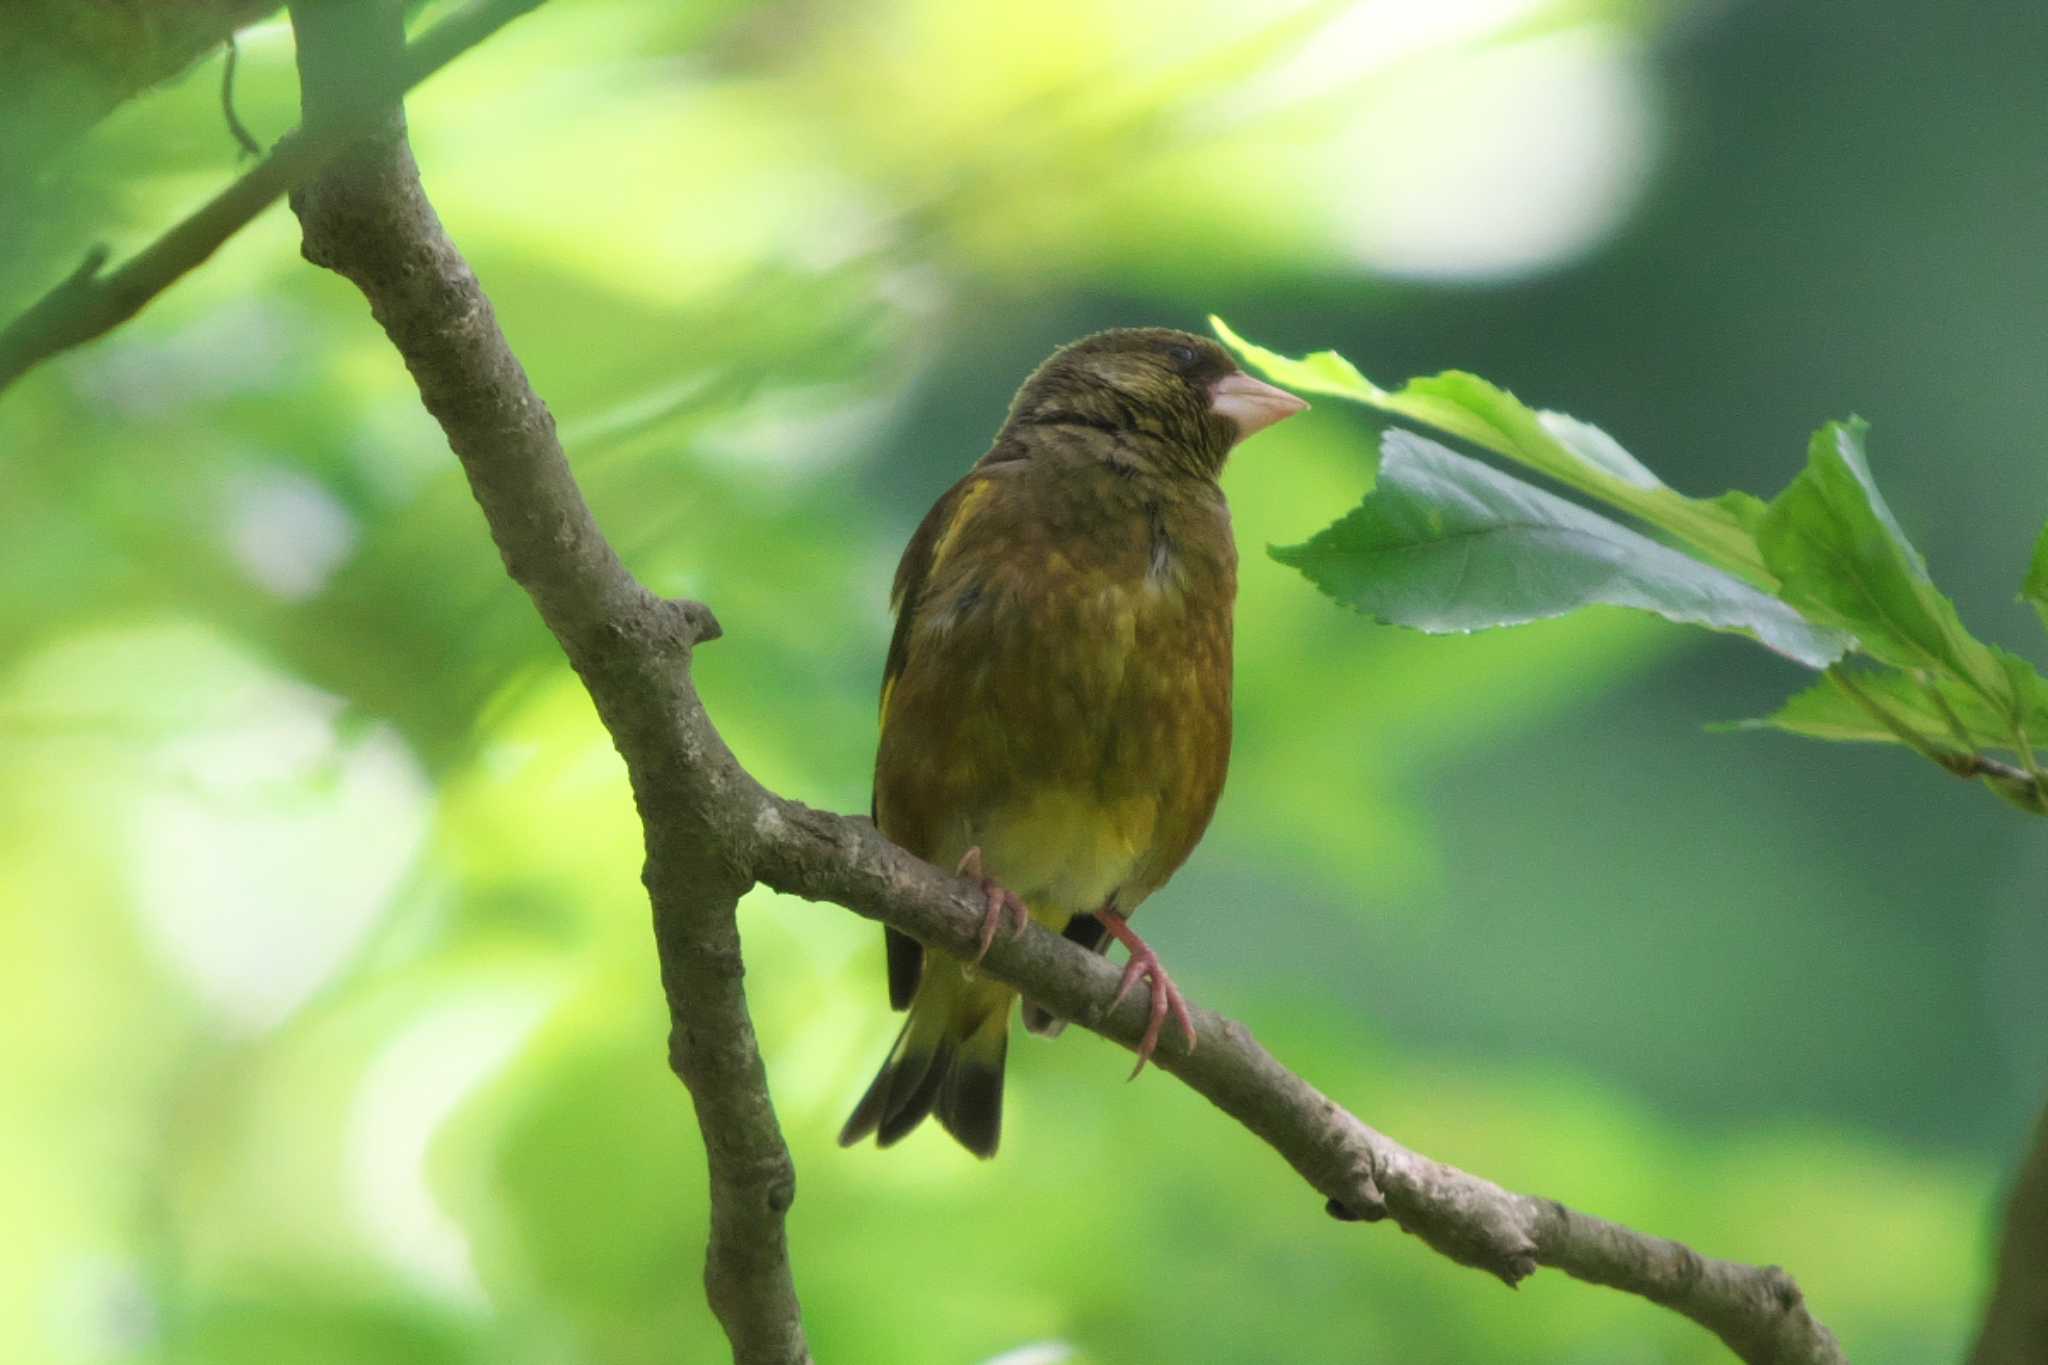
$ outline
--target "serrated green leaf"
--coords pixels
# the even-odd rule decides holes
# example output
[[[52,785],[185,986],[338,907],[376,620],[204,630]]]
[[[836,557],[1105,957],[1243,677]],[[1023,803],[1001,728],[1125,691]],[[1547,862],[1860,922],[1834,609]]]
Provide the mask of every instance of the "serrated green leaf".
[[[2032,662],[1999,646],[1987,646],[1992,657],[2004,673],[2012,697],[2004,718],[2007,724],[2006,734],[2029,745],[2048,737],[2048,677],[2044,677]],[[1949,689],[1955,694],[1962,689]]]
[[[1766,588],[1774,587],[1752,535],[1763,505],[1746,494],[1732,493],[1713,499],[1689,498],[1672,490],[1603,431],[1567,415],[1530,409],[1510,392],[1459,370],[1413,380],[1394,393],[1378,387],[1341,355],[1327,349],[1296,360],[1246,341],[1213,314],[1209,321],[1219,337],[1270,379],[1289,387],[1341,397],[1426,424],[1522,464],[1674,536],[1709,561]]]
[[[1357,509],[1301,546],[1272,549],[1275,559],[1298,569],[1332,597],[1384,621],[1434,633],[1472,631],[1554,617],[1587,605],[1612,605],[1650,611],[1674,621],[1748,634],[1771,649],[1810,667],[1823,668],[1842,655],[1849,640],[1811,626],[1788,607],[1736,578],[1596,514],[1409,432],[1393,429],[1383,439],[1378,483]]]
[[[2048,525],[2044,525],[2041,535],[2037,542],[2021,591],[2023,598],[2032,605],[2042,620],[2044,627],[2048,627]]]
[[[1909,670],[1923,669],[1960,681],[1998,713],[2016,717],[2024,711],[2006,662],[1963,628],[1953,604],[1930,583],[1924,564],[1877,491],[1862,450],[1863,423],[1853,420],[1825,424],[1811,440],[1807,468],[1770,504],[1757,538],[1767,564],[1780,581],[1780,596],[1809,619],[1853,634],[1871,656]]]
[[[1212,315],[1214,331],[1250,364],[1283,385],[1344,398],[1430,425],[1533,469],[1665,532],[1687,549],[1757,589],[1774,614],[1761,615],[1745,602],[1740,625],[1701,610],[1682,579],[1652,578],[1599,580],[1593,539],[1527,524],[1487,526],[1483,552],[1428,523],[1401,524],[1372,500],[1305,545],[1274,552],[1337,596],[1384,619],[1425,629],[1466,630],[1553,615],[1593,601],[1642,607],[1676,619],[1748,631],[1789,656],[1820,668],[1852,647],[1902,671],[1861,673],[1886,691],[1888,715],[1907,727],[1920,748],[2015,751],[2033,769],[2035,737],[2048,735],[2048,681],[2029,661],[1971,637],[1880,494],[1863,457],[1861,422],[1829,424],[1813,437],[1806,470],[1771,504],[1739,491],[1697,500],[1674,492],[1603,431],[1563,414],[1536,411],[1475,375],[1452,371],[1384,391],[1334,350],[1294,359],[1250,343]],[[1742,724],[1830,738],[1901,742],[1899,734],[1831,684],[1800,694],[1772,717]],[[2048,528],[2044,528],[2021,592],[2048,624]],[[1402,574],[1368,566],[1366,559],[1400,553],[1415,557]],[[1398,496],[1425,504],[1446,489],[1396,489]],[[1448,564],[1460,575],[1450,587],[1428,576]],[[1797,633],[1766,637],[1790,620]],[[1519,582],[1508,558],[1525,557]]]
[[[1375,406],[1385,401],[1386,393],[1368,379],[1350,362],[1334,350],[1318,351],[1296,360],[1243,339],[1218,316],[1210,315],[1210,326],[1224,342],[1272,379],[1289,387],[1345,398]]]
[[[2000,748],[2009,746],[2009,732],[2002,719],[1971,695],[1952,695],[1961,689],[1939,689],[1939,685],[1900,671],[1869,669],[1853,673],[1854,685],[1869,700],[1936,748],[1959,750]],[[1732,729],[1775,729],[1819,739],[1854,742],[1903,743],[1898,733],[1830,679],[1823,679],[1789,698],[1777,712],[1762,718],[1734,723]]]
[[[1884,668],[1860,669],[1849,675],[1865,702],[1878,706],[1933,748],[1953,752],[2018,752],[2020,738],[2048,734],[2048,682],[2025,660],[1992,646],[1993,652],[2008,672],[2019,707],[2021,724],[2015,725],[2012,715],[1996,709],[1958,679]],[[1907,742],[1848,692],[1826,678],[1795,695],[1770,716],[1709,727],[1726,730],[1776,729],[1824,740],[1899,743]]]
[[[1715,727],[1738,730],[1777,730],[1817,739],[1845,742],[1901,743],[1899,736],[1830,680],[1823,678],[1790,697],[1777,711],[1768,716]],[[1928,694],[1903,672],[1873,672],[1857,674],[1858,685],[1902,722],[1932,739],[1947,735],[1947,723]]]

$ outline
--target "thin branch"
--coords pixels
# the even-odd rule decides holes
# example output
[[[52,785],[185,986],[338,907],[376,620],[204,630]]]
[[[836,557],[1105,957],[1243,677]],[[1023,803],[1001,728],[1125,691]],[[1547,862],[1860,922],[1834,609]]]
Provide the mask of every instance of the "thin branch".
[[[1751,1365],[1846,1361],[1832,1334],[1808,1313],[1796,1284],[1783,1271],[1702,1257],[1686,1246],[1567,1209],[1556,1201],[1517,1194],[1415,1152],[1362,1122],[1273,1058],[1242,1023],[1193,1007],[1200,1047],[1190,1053],[1171,1030],[1154,1060],[1273,1147],[1339,1215],[1369,1222],[1389,1218],[1439,1252],[1515,1285],[1541,1265],[1651,1299],[1707,1327]],[[731,823],[749,835],[748,863],[763,882],[786,893],[841,904],[959,957],[974,953],[980,925],[979,894],[883,840],[865,821],[819,812],[752,787],[751,808]],[[1104,959],[1046,931],[1037,930],[996,942],[983,970],[1090,1029],[1134,1049],[1146,1023],[1144,1003],[1134,999],[1109,1012],[1121,973]]]
[[[226,38],[220,94],[220,101],[223,118],[231,136],[244,156],[261,155],[262,147],[240,118],[235,103],[235,77],[238,65],[239,50],[233,33]]]
[[[406,47],[401,62],[381,69],[376,89],[363,89],[359,81],[347,86],[348,98],[338,116],[319,127],[302,126],[285,135],[264,159],[135,256],[102,275],[107,249],[94,247],[83,264],[0,332],[0,392],[39,362],[101,336],[137,314],[149,302],[197,266],[274,201],[318,171],[331,158],[373,126],[388,103],[515,18],[538,6],[541,0],[479,0]]]

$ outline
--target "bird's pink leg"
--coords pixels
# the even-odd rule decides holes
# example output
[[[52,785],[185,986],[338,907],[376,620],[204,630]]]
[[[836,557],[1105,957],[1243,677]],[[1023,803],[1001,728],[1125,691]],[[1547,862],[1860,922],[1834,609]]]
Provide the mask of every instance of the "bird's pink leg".
[[[1165,1019],[1170,1012],[1179,1023],[1191,1052],[1196,1046],[1196,1033],[1184,999],[1169,977],[1154,951],[1130,928],[1126,916],[1106,906],[1093,912],[1115,939],[1127,948],[1130,955],[1111,1009],[1121,1002],[1141,977],[1150,978],[1151,986],[1148,1025],[1137,1049],[1137,1063],[1131,1075],[1135,1079],[1156,1049]]]
[[[981,849],[977,846],[969,849],[958,862],[957,873],[978,882],[986,898],[986,902],[977,952],[968,967],[978,966],[991,947],[1000,924],[1007,916],[1013,933],[1021,933],[1030,921],[1029,909],[1022,900],[983,872]]]

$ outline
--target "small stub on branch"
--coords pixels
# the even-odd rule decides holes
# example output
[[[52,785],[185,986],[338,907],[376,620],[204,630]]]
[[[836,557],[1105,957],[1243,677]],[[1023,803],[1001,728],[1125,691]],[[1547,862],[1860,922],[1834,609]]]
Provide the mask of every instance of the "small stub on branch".
[[[1357,1208],[1331,1197],[1326,1201],[1325,1208],[1327,1214],[1338,1221],[1355,1222],[1377,1222],[1383,1220],[1389,1215],[1384,1203],[1364,1204]]]
[[[712,609],[704,603],[687,599],[666,599],[666,608],[677,621],[691,644],[702,644],[722,638],[723,630]]]

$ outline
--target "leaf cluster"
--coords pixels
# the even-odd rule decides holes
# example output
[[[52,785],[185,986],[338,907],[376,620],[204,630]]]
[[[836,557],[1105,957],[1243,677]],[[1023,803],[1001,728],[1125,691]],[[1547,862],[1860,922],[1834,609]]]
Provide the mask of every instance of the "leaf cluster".
[[[1804,469],[1770,501],[1739,490],[1702,500],[1673,490],[1601,429],[1561,413],[1533,410],[1504,389],[1454,370],[1385,391],[1334,350],[1294,359],[1252,344],[1212,317],[1217,334],[1268,377],[1296,389],[1339,397],[1433,428],[1538,473],[1644,527],[1642,531],[1406,429],[1385,431],[1375,485],[1352,511],[1302,544],[1270,550],[1338,601],[1385,622],[1433,633],[1468,632],[1550,618],[1590,605],[1622,606],[1749,638],[1823,676],[1773,714],[1737,728],[1773,728],[1820,739],[1901,743],[1960,776],[1975,778],[2033,814],[2048,814],[2048,788],[2035,754],[2035,736],[2048,734],[2048,681],[2031,661],[1971,635],[1879,492],[1865,453],[1866,424],[1856,418],[1828,422],[1811,436]],[[2048,624],[2048,528],[2044,528],[2020,591]]]

